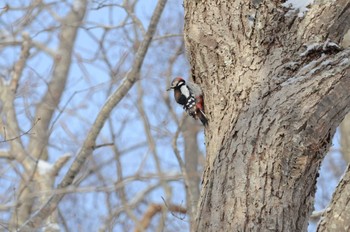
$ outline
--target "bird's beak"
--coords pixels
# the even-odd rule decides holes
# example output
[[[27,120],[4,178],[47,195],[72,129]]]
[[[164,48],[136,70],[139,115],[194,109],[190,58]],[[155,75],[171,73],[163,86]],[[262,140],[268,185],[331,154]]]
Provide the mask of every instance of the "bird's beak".
[[[168,91],[175,88],[173,87],[175,86],[170,86],[167,90]]]

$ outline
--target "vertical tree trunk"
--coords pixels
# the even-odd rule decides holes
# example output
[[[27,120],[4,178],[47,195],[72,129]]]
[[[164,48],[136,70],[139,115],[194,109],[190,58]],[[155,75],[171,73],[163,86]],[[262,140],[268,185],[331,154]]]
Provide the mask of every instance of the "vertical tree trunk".
[[[350,85],[349,70],[349,51],[338,46],[349,26],[341,23],[344,18],[344,11],[348,15],[350,1],[334,1],[330,3],[320,3],[313,6],[305,17],[299,18],[296,12],[287,9],[278,1],[185,1],[185,40],[194,80],[203,86],[205,97],[205,109],[210,121],[206,133],[207,158],[196,224],[196,231],[306,231],[309,216],[312,211],[316,180],[320,162],[329,146],[336,127],[348,111],[350,103],[349,89]]]
[[[187,174],[189,178],[189,184],[188,188],[186,192],[186,201],[187,215],[189,216],[190,226],[193,227],[194,219],[196,215],[191,215],[192,212],[196,212],[196,208],[198,204],[199,194],[199,187],[200,177],[198,173],[198,163],[199,155],[197,136],[199,129],[198,124],[193,121],[192,118],[186,117],[183,127],[183,135],[185,143],[184,145],[185,149],[185,166]]]

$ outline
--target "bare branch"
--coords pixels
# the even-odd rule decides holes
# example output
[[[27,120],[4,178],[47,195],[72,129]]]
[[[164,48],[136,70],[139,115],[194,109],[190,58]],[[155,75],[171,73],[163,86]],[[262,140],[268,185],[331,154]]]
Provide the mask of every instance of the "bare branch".
[[[127,75],[123,82],[120,86],[112,95],[103,106],[86,138],[84,143],[77,157],[73,163],[67,174],[59,186],[60,187],[65,187],[71,184],[74,178],[80,169],[82,165],[88,156],[91,153],[95,143],[95,141],[104,123],[113,109],[120,101],[126,94],[137,80],[139,76],[139,72],[141,67],[149,45],[151,41],[161,14],[167,0],[159,0],[158,4],[155,10],[153,15],[147,32],[143,41],[136,54],[135,60],[132,67],[130,71]]]
[[[111,193],[124,188],[128,184],[130,184],[135,181],[147,181],[151,179],[159,180],[157,172],[154,174],[149,174],[140,176],[138,175],[124,177],[123,179],[112,184],[107,185],[103,186],[83,186],[85,187],[68,186],[67,188],[50,190],[37,191],[27,195],[27,199],[30,199],[42,196],[62,195],[72,193],[85,193],[100,192]],[[163,177],[162,180],[167,181],[178,181],[184,178],[182,175],[177,173],[172,174]],[[125,204],[124,208],[130,206],[130,200],[129,204]],[[20,201],[16,204],[20,204],[24,201]],[[160,181],[157,185],[158,186],[160,185]]]
[[[13,157],[8,150],[0,150],[0,158],[7,159],[15,159]]]
[[[168,210],[173,213],[177,213],[186,214],[187,212],[186,208],[184,208],[180,206],[172,204],[165,205],[157,204],[150,204],[143,217],[141,221],[140,222],[141,227],[142,225],[142,230],[140,230],[137,228],[133,231],[136,232],[140,232],[147,229],[152,219],[156,214],[165,210]]]
[[[71,154],[65,154],[59,158],[54,164],[52,173],[50,174],[53,176],[59,175],[58,174],[61,169],[68,161],[72,156]]]
[[[348,231],[350,227],[349,223],[350,219],[350,213],[349,209],[350,205],[350,164],[347,168],[343,177],[338,185],[334,194],[333,193],[333,198],[329,206],[323,211],[322,216],[317,228],[317,232],[324,231],[329,231],[330,228],[335,231]]]
[[[32,126],[32,127],[25,131],[21,133],[21,134],[11,138],[6,138],[6,136],[4,140],[0,140],[0,143],[10,142],[16,140],[25,135],[31,134],[30,133],[36,125],[40,120],[40,118],[36,119],[38,120],[35,120]]]
[[[16,114],[14,103],[19,80],[22,75],[25,65],[29,56],[30,43],[30,39],[28,35],[24,33],[23,36],[22,50],[19,59],[16,63],[13,69],[11,82],[9,86],[0,86],[3,88],[0,95],[0,100],[4,102],[3,109],[4,113],[5,111],[7,126],[4,130],[4,141],[0,141],[0,142],[10,142],[12,154],[15,154],[14,158],[20,160],[25,159],[27,154],[20,139],[17,139],[23,135],[20,135],[20,129]],[[24,167],[28,169],[30,167],[24,163]],[[24,133],[27,134],[34,126]],[[9,139],[6,137],[9,136]]]
[[[156,142],[155,142],[151,132],[151,127],[146,113],[144,109],[142,98],[144,94],[142,88],[142,87],[139,82],[138,87],[138,93],[137,106],[139,113],[140,113],[143,124],[147,139],[149,147],[152,153],[155,164],[156,164],[156,168],[158,172],[161,179],[162,179],[163,173],[160,162],[160,157],[157,151],[156,146]],[[162,185],[167,197],[168,201],[171,195],[171,188],[169,187],[165,181],[161,181]]]
[[[160,183],[156,183],[149,186],[145,189],[144,190],[139,192],[134,198],[129,201],[129,205],[126,207],[129,207],[131,209],[135,208],[135,206],[139,203],[144,200],[145,196],[152,191],[160,186]],[[108,227],[112,220],[117,217],[121,212],[125,211],[125,207],[120,207],[114,211],[112,215],[109,216],[108,220],[106,220],[106,224],[98,231],[102,232],[106,231],[106,227]]]
[[[47,142],[49,137],[48,130],[54,112],[59,103],[68,78],[68,73],[71,66],[73,48],[79,27],[84,17],[88,2],[87,0],[76,0],[71,10],[62,21],[61,37],[59,47],[55,59],[55,64],[52,77],[48,85],[48,88],[36,110],[36,118],[41,118],[42,120],[35,129],[35,135],[31,137],[29,145],[29,151],[32,156],[42,159],[47,159]]]
[[[188,197],[187,201],[191,202],[192,204],[193,200],[193,196],[194,198],[192,191],[190,191],[191,186],[190,183],[190,179],[187,172],[185,163],[184,162],[181,157],[180,153],[177,146],[177,140],[179,136],[183,125],[185,120],[185,116],[180,123],[180,124],[177,130],[173,139],[172,144],[173,150],[177,160],[178,160],[179,165],[184,178],[184,182],[186,190],[187,194],[188,192]],[[195,215],[195,208],[197,207],[192,207],[191,210],[190,215]]]
[[[102,144],[96,145],[94,147],[94,150],[108,146],[112,146],[115,144],[113,143],[106,143]]]
[[[71,184],[87,158],[91,153],[95,144],[95,141],[101,129],[113,108],[115,107],[130,89],[137,80],[139,76],[139,72],[151,41],[156,29],[160,17],[166,3],[166,0],[159,0],[155,10],[152,16],[151,21],[144,39],[137,52],[132,68],[119,88],[115,91],[102,108],[89,132],[85,141],[79,153],[62,181],[58,186],[58,188],[65,188]],[[58,202],[62,199],[63,195],[56,195],[51,197],[46,204],[42,206],[42,208],[29,219],[24,224],[21,228],[25,228],[28,223],[33,226],[38,225],[57,207]]]
[[[19,59],[14,67],[13,73],[10,85],[10,89],[15,93],[17,92],[18,84],[23,71],[27,60],[29,56],[29,53],[31,40],[28,34],[27,33],[23,33],[22,35],[23,39],[21,54]]]

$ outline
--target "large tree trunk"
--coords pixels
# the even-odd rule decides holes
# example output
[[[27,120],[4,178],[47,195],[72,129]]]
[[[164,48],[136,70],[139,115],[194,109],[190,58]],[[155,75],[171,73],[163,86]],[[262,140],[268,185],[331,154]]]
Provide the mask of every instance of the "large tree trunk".
[[[308,218],[312,211],[316,180],[320,162],[324,157],[336,128],[349,110],[350,102],[349,54],[350,50],[338,47],[349,28],[349,24],[342,23],[349,15],[350,0],[341,0],[324,3],[315,3],[304,17],[297,17],[297,12],[289,11],[281,5],[280,1],[216,1],[185,1],[185,40],[194,80],[203,86],[205,97],[205,109],[209,119],[209,126],[206,131],[207,158],[196,224],[196,231],[306,231]]]

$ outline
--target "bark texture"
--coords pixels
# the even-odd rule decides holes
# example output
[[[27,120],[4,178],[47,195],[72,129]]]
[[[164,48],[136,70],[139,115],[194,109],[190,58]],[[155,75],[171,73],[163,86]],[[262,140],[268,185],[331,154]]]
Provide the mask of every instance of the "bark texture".
[[[341,152],[344,159],[348,164],[350,161],[350,114],[348,114],[344,119],[340,126],[340,130],[341,136],[340,140],[341,148]]]
[[[332,201],[329,207],[325,211],[319,224],[317,230],[318,232],[329,231],[350,231],[350,210],[349,212],[350,204],[350,166],[348,166],[346,173],[337,187],[336,192],[334,193]]]
[[[190,118],[188,116],[185,120],[183,128],[183,135],[185,143],[184,145],[185,151],[185,167],[189,181],[189,185],[186,193],[186,205],[188,210],[187,214],[190,222],[190,226],[193,226],[193,222],[196,215],[192,215],[192,212],[196,212],[196,208],[198,203],[199,195],[199,188],[200,178],[198,170],[198,167],[200,152],[198,148],[197,134],[198,134],[200,128],[196,122]]]
[[[341,43],[350,25],[343,23],[349,15],[350,0],[326,2],[316,2],[304,17],[298,17],[296,12],[282,6],[281,1],[210,1],[185,1],[185,38],[187,51],[192,68],[193,79],[203,87],[205,96],[205,110],[210,121],[206,133],[207,157],[197,218],[195,231],[306,231],[308,218],[312,211],[316,180],[320,162],[324,157],[336,128],[350,109],[350,78],[349,49],[336,45]]]

